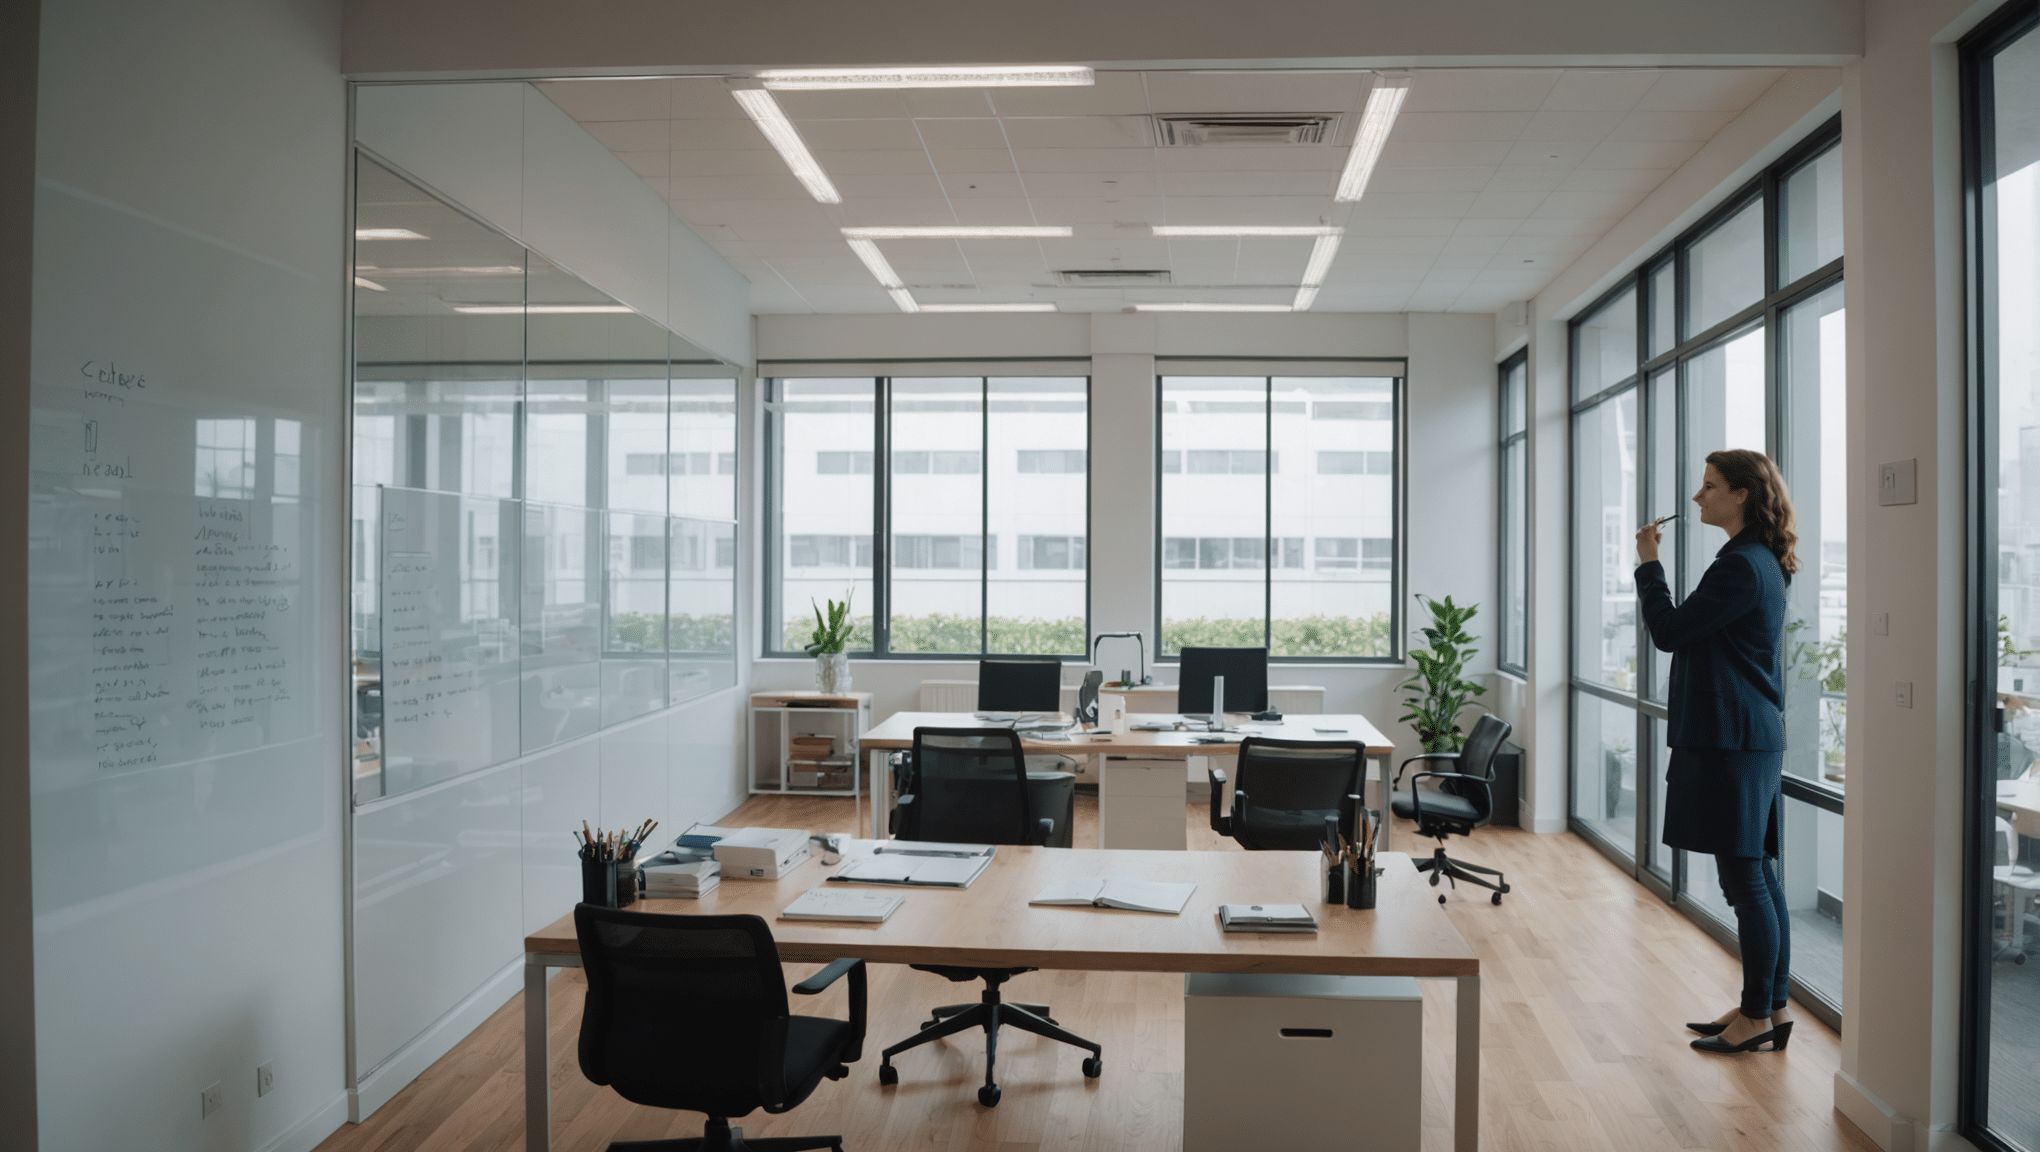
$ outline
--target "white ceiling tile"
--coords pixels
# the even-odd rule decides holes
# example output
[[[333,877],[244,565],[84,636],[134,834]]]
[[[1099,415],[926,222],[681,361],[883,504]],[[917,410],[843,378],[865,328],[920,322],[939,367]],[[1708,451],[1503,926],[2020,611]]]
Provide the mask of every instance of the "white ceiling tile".
[[[1155,113],[1262,113],[1342,112],[1358,108],[1370,83],[1359,73],[1212,73],[1156,71],[1145,74],[1150,108]]]
[[[951,200],[978,199],[1024,199],[1029,188],[1024,187],[1019,176],[1011,171],[983,173],[949,173],[942,175],[940,183],[944,192]]]
[[[900,89],[845,89],[841,90],[778,90],[773,92],[774,99],[789,118],[797,122],[806,119],[845,119],[906,120],[912,115]]]
[[[1506,218],[1520,218],[1530,216],[1550,193],[1545,191],[1486,191],[1477,195],[1466,214],[1470,216],[1499,219]]]
[[[1362,216],[1351,216],[1346,223],[1346,243],[1354,243],[1358,239],[1385,237],[1391,238],[1424,236],[1445,237],[1453,235],[1458,220],[1447,218],[1428,218],[1404,217],[1374,218]]]
[[[1539,106],[1543,109],[1557,111],[1625,111],[1635,106],[1659,78],[1660,72],[1646,70],[1566,70]]]
[[[1175,147],[1146,150],[1147,159],[1136,167],[1166,172],[1226,172],[1244,170],[1269,171],[1341,171],[1349,149],[1306,145],[1274,148],[1221,147]]]
[[[1535,112],[1519,138],[1525,141],[1570,141],[1592,143],[1604,138],[1629,114],[1621,111],[1546,111]]]
[[[940,198],[885,198],[865,199],[847,198],[841,209],[845,225],[858,226],[940,226],[956,223],[948,200]]]
[[[1641,110],[1698,111],[1739,111],[1749,106],[1785,73],[1780,69],[1680,69],[1665,72],[1636,107]]]
[[[1545,141],[1534,142],[1527,141],[1514,144],[1503,162],[1509,166],[1546,167],[1567,170],[1577,167],[1596,145],[1587,142]]]
[[[932,173],[926,153],[919,150],[880,150],[854,151],[818,151],[814,153],[816,160],[831,177],[853,175],[928,175]]]
[[[1128,196],[1121,198],[1095,197],[1036,197],[1030,198],[1035,213],[1042,224],[1073,225],[1086,222],[1141,221],[1159,222],[1162,218],[1164,201],[1157,197]]]
[[[901,92],[909,116],[918,117],[989,117],[997,115],[987,90],[975,89],[908,89]]]
[[[784,169],[778,173],[743,176],[716,176],[676,175],[670,181],[669,198],[677,202],[696,201],[724,201],[744,199],[810,199],[810,193]]]
[[[671,152],[671,171],[674,175],[727,176],[741,175],[790,174],[782,158],[771,149],[715,150],[691,149]]]
[[[1484,267],[1486,261],[1501,250],[1510,237],[1506,234],[1470,234],[1451,237],[1445,241],[1444,253],[1451,256],[1478,258]]]
[[[1043,222],[1036,219],[1031,205],[1025,198],[1015,197],[970,198],[952,196],[951,203],[957,224],[987,226],[1028,226]]]
[[[1549,191],[1563,186],[1568,177],[1567,171],[1554,167],[1540,166],[1506,165],[1496,169],[1485,190],[1496,192],[1526,192]]]
[[[816,205],[811,216],[804,219],[787,219],[751,221],[730,221],[726,226],[735,234],[750,244],[778,240],[790,242],[805,240],[818,242],[841,243],[842,239],[838,225]],[[698,230],[707,226],[725,226],[718,222],[709,222],[706,214],[698,211],[696,205],[688,205],[682,215],[683,219]]]
[[[822,227],[833,234],[835,228],[821,206],[810,199],[738,199],[719,201],[682,201],[675,209],[690,225],[697,223],[732,226],[747,240],[765,237],[754,231],[746,231],[744,225],[772,225],[783,228]]]
[[[1144,196],[1158,194],[1161,185],[1153,172],[1136,170],[1101,172],[1030,172],[1022,178],[1028,195],[1049,197],[1069,196],[1105,197]]]
[[[1120,149],[1146,147],[1150,144],[1146,118],[1130,116],[1088,116],[1084,117],[1004,117],[1003,122],[1008,142],[1015,149],[1080,149],[1103,148]]]
[[[669,132],[672,122],[664,118],[643,120],[596,121],[583,124],[589,133],[613,152],[648,151],[664,151],[670,148]]]
[[[1374,253],[1435,256],[1444,251],[1450,238],[1443,236],[1410,236],[1406,237],[1377,237],[1362,239],[1348,239],[1341,247],[1340,258],[1345,259],[1349,253],[1365,255]]]
[[[1640,196],[1656,188],[1671,173],[1669,169],[1606,168],[1602,169],[1579,169],[1568,175],[1561,187],[1567,190],[1614,192],[1629,192]]]
[[[1465,215],[1476,195],[1472,193],[1437,193],[1423,194],[1377,193],[1370,191],[1355,208],[1355,218],[1411,217],[1430,218],[1455,218]]]
[[[1159,237],[1130,235],[1122,239],[1108,240],[1091,240],[1082,238],[1045,240],[1040,242],[1040,250],[1050,268],[1099,268],[1113,266],[1115,257],[1123,267],[1167,268],[1168,250],[1166,242]]]
[[[1612,141],[1707,141],[1736,115],[1731,111],[1636,111],[1630,113],[1606,138]]]
[[[673,120],[670,132],[671,147],[677,150],[772,150],[770,145],[749,119],[731,120]]]
[[[1369,185],[1370,192],[1394,193],[1445,192],[1478,192],[1487,188],[1498,169],[1479,167],[1415,168],[1395,168],[1381,167],[1374,173]]]
[[[1523,221],[1516,219],[1496,219],[1473,217],[1468,217],[1457,221],[1449,234],[1456,238],[1469,237],[1509,236],[1518,231]]]
[[[1495,256],[1503,257],[1576,255],[1588,245],[1582,238],[1558,236],[1520,234],[1504,239]]]
[[[856,259],[839,235],[824,239],[774,240],[760,240],[744,241],[748,249],[759,259],[774,260],[785,258],[806,259],[833,258]]]
[[[1336,175],[1330,172],[1252,171],[1235,172],[1167,173],[1160,178],[1161,191],[1170,196],[1313,196],[1328,200],[1336,184]]]
[[[1319,224],[1332,208],[1327,197],[1192,197],[1171,196],[1166,201],[1167,219],[1154,221],[1180,225],[1219,225],[1249,223],[1289,226]]]
[[[1580,163],[1580,168],[1637,168],[1664,169],[1677,168],[1701,148],[1700,142],[1682,141],[1648,142],[1610,142],[1599,143]]]
[[[925,146],[932,150],[941,149],[957,150],[968,149],[1005,151],[1008,145],[999,120],[987,117],[974,119],[938,119],[924,118],[913,121]]]
[[[923,145],[910,120],[902,118],[889,120],[869,119],[814,120],[795,120],[795,126],[810,149],[816,152],[877,149],[882,150],[920,150]]]
[[[1501,69],[1445,69],[1417,71],[1403,109],[1407,112],[1457,111],[1511,111],[1538,107],[1560,77],[1557,70]]]
[[[1502,163],[1513,145],[1505,141],[1432,142],[1416,141],[1402,142],[1392,134],[1380,160],[1383,166],[1410,167],[1493,166]]]
[[[1533,217],[1519,222],[1517,234],[1583,237],[1596,239],[1606,231],[1609,221],[1587,218]]]
[[[673,119],[731,119],[748,120],[748,116],[719,77],[677,78],[670,85],[671,100],[667,116]]]
[[[668,178],[671,154],[663,150],[657,151],[623,152],[615,154],[634,172],[643,177]]]
[[[1492,257],[1486,253],[1444,253],[1435,258],[1433,268],[1437,271],[1475,271],[1485,268]]]
[[[1392,138],[1400,141],[1421,142],[1483,141],[1513,141],[1521,137],[1533,115],[1531,111],[1490,112],[1405,112],[1395,121]]]
[[[1039,117],[1143,114],[1148,110],[1143,74],[1129,71],[1098,71],[1093,86],[1080,86],[998,89],[985,93],[997,114],[1003,117]]]
[[[1550,194],[1532,215],[1550,218],[1603,219],[1611,222],[1627,212],[1639,198],[1631,193],[1611,192],[1558,191]]]
[[[931,149],[928,155],[937,170],[943,173],[996,172],[1010,172],[1015,171],[1013,153],[1002,147],[991,149]]]
[[[943,184],[932,173],[920,175],[894,174],[851,174],[839,173],[833,175],[833,181],[848,202],[879,198],[889,199],[914,198],[933,201],[945,198]]]
[[[576,120],[581,122],[667,119],[671,114],[671,80],[539,82],[535,87]]]

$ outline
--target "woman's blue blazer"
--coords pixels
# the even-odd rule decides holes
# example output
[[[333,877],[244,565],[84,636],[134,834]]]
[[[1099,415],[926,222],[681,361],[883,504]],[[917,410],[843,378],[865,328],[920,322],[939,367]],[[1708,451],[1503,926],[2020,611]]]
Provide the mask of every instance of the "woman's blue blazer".
[[[1662,565],[1654,560],[1635,569],[1635,580],[1644,620],[1656,649],[1673,654],[1668,699],[1668,747],[1784,751],[1783,694],[1785,575],[1774,553],[1749,529],[1728,540],[1685,601],[1674,606]]]

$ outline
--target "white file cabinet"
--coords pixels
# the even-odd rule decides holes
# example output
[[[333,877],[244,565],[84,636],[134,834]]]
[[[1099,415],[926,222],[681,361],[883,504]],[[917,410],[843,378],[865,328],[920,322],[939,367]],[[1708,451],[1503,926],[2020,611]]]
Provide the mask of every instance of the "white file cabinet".
[[[1181,759],[1152,760],[1103,757],[1099,772],[1099,847],[1103,849],[1152,849],[1181,851],[1187,849],[1186,794]]]
[[[1186,977],[1183,1152],[1233,1152],[1242,1148],[1367,1149],[1371,1152],[1420,1152],[1422,999],[1414,978],[1287,975],[1192,974]]]

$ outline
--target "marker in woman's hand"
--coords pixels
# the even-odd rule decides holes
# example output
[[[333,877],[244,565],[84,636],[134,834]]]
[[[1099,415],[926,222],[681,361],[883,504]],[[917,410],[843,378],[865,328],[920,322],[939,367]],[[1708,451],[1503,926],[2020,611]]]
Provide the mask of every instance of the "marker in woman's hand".
[[[1682,512],[1676,512],[1657,518],[1653,523],[1652,527],[1658,527],[1663,525],[1668,522],[1675,522],[1679,520],[1683,514]]]

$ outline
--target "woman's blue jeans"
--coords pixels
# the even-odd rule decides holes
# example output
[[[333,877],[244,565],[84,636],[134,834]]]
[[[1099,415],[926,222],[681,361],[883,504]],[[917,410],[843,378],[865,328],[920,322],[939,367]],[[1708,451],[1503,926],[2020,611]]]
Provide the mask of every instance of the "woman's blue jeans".
[[[1726,900],[1736,911],[1744,979],[1740,1010],[1746,1018],[1767,1018],[1772,1011],[1786,1007],[1790,964],[1789,918],[1775,857],[1719,856],[1715,856],[1719,880]]]

